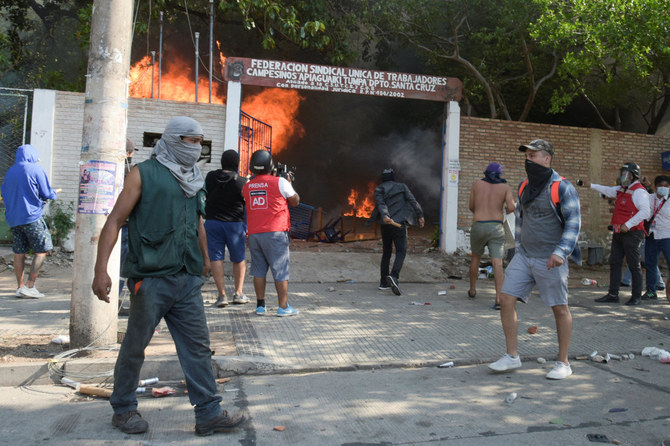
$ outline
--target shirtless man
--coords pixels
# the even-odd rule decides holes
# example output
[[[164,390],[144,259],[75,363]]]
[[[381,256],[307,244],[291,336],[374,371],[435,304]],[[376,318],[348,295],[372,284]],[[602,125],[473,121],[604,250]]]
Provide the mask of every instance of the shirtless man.
[[[506,180],[501,178],[502,168],[500,164],[493,162],[488,165],[484,173],[485,177],[475,182],[472,186],[469,201],[469,208],[474,214],[474,222],[471,229],[471,244],[472,258],[470,268],[470,287],[467,295],[473,299],[476,294],[476,283],[479,265],[485,246],[488,246],[494,273],[496,295],[493,309],[500,310],[500,294],[503,282],[503,256],[505,235],[503,225],[503,206],[507,214],[513,212],[515,208],[512,189],[506,184]]]

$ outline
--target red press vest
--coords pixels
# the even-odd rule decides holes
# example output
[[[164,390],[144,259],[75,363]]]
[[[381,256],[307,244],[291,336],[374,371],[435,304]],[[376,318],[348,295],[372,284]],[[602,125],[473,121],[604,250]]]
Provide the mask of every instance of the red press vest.
[[[613,216],[611,221],[612,225],[623,225],[638,212],[638,210],[633,202],[632,195],[637,189],[645,189],[639,182],[629,187],[625,192],[622,188],[617,193],[617,194]],[[629,229],[630,230],[644,230],[644,222],[640,222],[639,224]]]
[[[253,234],[271,232],[285,232],[290,230],[290,215],[287,200],[282,195],[278,185],[280,178],[272,175],[259,175],[244,185],[243,190],[247,214],[247,222],[248,234]]]

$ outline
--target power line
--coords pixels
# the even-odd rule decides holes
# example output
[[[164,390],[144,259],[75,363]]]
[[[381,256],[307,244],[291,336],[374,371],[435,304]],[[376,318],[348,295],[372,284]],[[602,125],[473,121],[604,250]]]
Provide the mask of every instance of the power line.
[[[193,31],[191,25],[189,12],[187,4],[187,0],[184,0],[184,4],[189,30],[189,34],[191,38],[194,50],[197,50],[193,36]],[[208,68],[205,64],[201,57],[198,54],[198,59],[200,63],[204,69],[207,74],[211,74]],[[212,77],[219,82],[225,82],[224,80],[219,78],[212,73]]]

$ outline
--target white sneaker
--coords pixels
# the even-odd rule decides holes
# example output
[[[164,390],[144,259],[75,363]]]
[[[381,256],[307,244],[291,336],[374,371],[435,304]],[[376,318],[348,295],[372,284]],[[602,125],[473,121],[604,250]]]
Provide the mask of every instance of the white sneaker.
[[[521,367],[521,362],[519,356],[513,357],[507,353],[498,360],[492,363],[488,366],[492,371],[501,372],[516,369]]]
[[[249,302],[249,298],[244,294],[240,294],[236,293],[233,296],[233,304],[245,304]]]
[[[38,298],[45,297],[45,295],[37,290],[37,288],[35,287],[30,288],[24,285],[16,291],[20,298],[21,297],[26,298]]]
[[[549,379],[558,380],[563,379],[573,374],[570,365],[564,363],[560,361],[557,361],[553,369],[546,374],[546,378]]]

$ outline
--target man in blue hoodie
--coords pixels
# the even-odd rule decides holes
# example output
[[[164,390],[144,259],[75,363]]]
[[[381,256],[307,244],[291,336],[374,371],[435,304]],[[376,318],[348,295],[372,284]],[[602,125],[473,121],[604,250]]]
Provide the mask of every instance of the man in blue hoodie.
[[[13,236],[14,265],[17,282],[16,298],[34,298],[45,297],[35,286],[35,282],[48,251],[53,249],[51,234],[42,216],[43,208],[47,201],[56,199],[57,195],[55,190],[50,186],[46,173],[42,167],[37,164],[39,160],[39,152],[32,146],[27,144],[20,146],[17,150],[14,164],[8,169],[1,189],[6,211],[6,220],[11,229]],[[24,275],[26,254],[31,250],[35,253],[28,279],[24,283]]]

